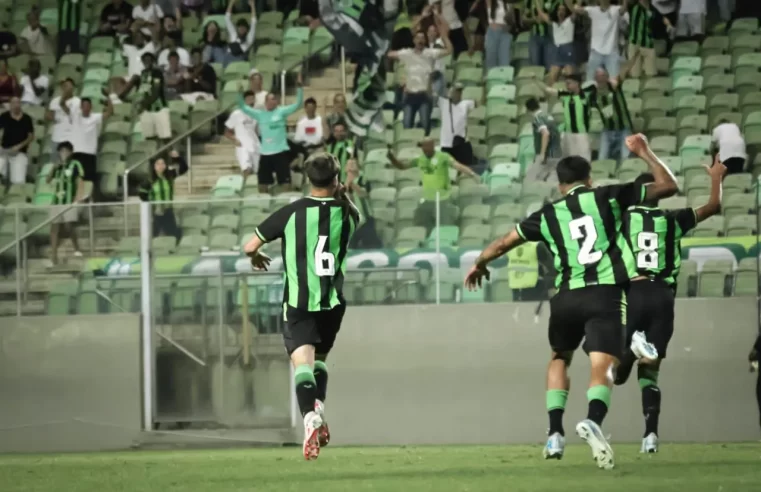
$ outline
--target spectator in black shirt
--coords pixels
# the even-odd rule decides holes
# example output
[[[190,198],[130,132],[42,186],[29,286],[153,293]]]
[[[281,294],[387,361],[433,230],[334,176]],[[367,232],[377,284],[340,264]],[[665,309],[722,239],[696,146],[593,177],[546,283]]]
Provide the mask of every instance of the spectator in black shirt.
[[[191,52],[191,58],[192,66],[185,76],[186,80],[186,100],[191,103],[201,99],[214,99],[216,95],[217,79],[216,73],[211,66],[203,61],[203,51],[199,48],[194,48]]]
[[[9,180],[11,184],[22,184],[26,182],[28,159],[27,153],[28,145],[34,140],[34,126],[31,117],[22,111],[21,103],[19,97],[13,97],[10,102],[10,110],[0,115],[0,129],[4,131],[0,144],[2,148],[0,152],[0,175],[4,180]]]
[[[118,34],[128,34],[132,16],[133,6],[123,0],[112,0],[112,2],[104,6],[101,12],[100,19],[100,24],[97,35],[102,36],[114,36]]]
[[[0,30],[0,58],[6,59],[17,55],[19,51],[18,48],[18,42],[17,38],[13,32],[4,30]]]

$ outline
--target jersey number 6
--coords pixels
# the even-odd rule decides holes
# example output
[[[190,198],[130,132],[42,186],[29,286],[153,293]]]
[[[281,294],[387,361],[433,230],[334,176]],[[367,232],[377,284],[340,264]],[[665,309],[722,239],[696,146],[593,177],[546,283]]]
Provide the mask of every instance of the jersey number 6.
[[[569,227],[572,240],[582,240],[581,246],[577,255],[578,264],[585,265],[599,262],[602,259],[603,253],[599,251],[593,251],[594,246],[598,237],[594,222],[591,216],[585,216],[569,221]]]
[[[324,251],[328,238],[327,236],[319,236],[318,243],[315,250],[314,255],[315,272],[319,277],[330,276],[335,276],[335,257],[331,252]]]

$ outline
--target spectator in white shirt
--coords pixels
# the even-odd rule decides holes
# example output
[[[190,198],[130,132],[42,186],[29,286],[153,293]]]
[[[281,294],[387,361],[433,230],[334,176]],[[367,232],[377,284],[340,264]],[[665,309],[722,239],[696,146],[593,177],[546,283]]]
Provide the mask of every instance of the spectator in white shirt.
[[[132,15],[133,20],[132,27],[133,32],[141,31],[146,36],[151,37],[159,28],[161,24],[161,19],[165,16],[161,8],[150,0],[141,0],[140,3],[133,8]]]
[[[249,90],[254,94],[255,100],[253,107],[255,109],[262,109],[265,107],[265,103],[268,92],[263,89],[263,80],[262,76],[257,69],[253,68],[249,74]]]
[[[576,61],[574,40],[575,30],[575,14],[569,10],[565,4],[559,4],[556,10],[549,14],[545,12],[540,2],[538,2],[539,7],[538,16],[544,22],[551,24],[552,28],[553,48],[550,63],[551,68],[548,77],[548,84],[553,85],[558,79],[560,74],[567,76],[575,72]]]
[[[610,0],[599,0],[599,6],[575,6],[575,13],[588,15],[591,22],[591,30],[590,53],[587,68],[586,80],[593,80],[595,72],[599,68],[604,67],[611,78],[618,78],[620,66],[620,56],[618,48],[619,21],[621,17],[621,6],[611,4]]]
[[[97,165],[96,154],[97,156],[99,137],[105,122],[113,112],[113,106],[107,98],[105,109],[102,113],[92,112],[92,101],[88,98],[82,98],[79,109],[73,116],[73,129],[71,142],[74,150],[73,158],[80,162],[84,173],[82,179],[96,183]]]
[[[724,164],[727,169],[727,174],[742,173],[744,169],[747,156],[745,142],[739,127],[735,124],[726,119],[722,119],[717,127],[714,128],[712,135],[714,150],[718,152],[720,161]]]
[[[436,16],[438,30],[445,44],[445,49],[435,49],[427,48],[427,35],[423,32],[417,32],[414,37],[414,48],[387,52],[387,58],[400,60],[403,64],[406,78],[402,103],[403,107],[403,120],[404,128],[413,128],[415,124],[415,116],[419,115],[420,122],[427,134],[430,130],[430,117],[432,109],[432,102],[430,94],[430,79],[434,69],[434,62],[452,53],[452,46],[448,38],[448,25]]]
[[[695,38],[700,39],[704,33],[704,29],[703,25],[706,12],[706,0],[681,0],[677,24],[676,35],[682,38]]]
[[[46,115],[46,120],[53,122],[51,139],[50,158],[51,162],[57,163],[59,158],[58,145],[63,142],[70,142],[74,137],[74,118],[81,105],[80,99],[74,95],[75,85],[73,80],[69,78],[61,82],[61,95],[53,98],[50,103]]]
[[[257,121],[244,113],[240,109],[236,108],[231,113],[225,123],[225,129],[224,136],[236,145],[236,155],[244,180],[251,174],[255,174],[259,166],[260,153],[259,152],[260,144],[257,132]],[[245,104],[254,108],[255,98],[253,91],[245,91],[244,96]]]
[[[157,57],[157,65],[163,69],[167,67],[169,63],[169,54],[174,52],[178,55],[180,67],[181,66],[186,68],[192,65],[190,54],[186,49],[181,46],[177,46],[175,39],[166,35],[163,41],[163,48],[159,53]]]
[[[228,35],[228,56],[227,63],[238,61],[246,61],[248,57],[248,52],[254,42],[256,22],[256,10],[254,0],[249,0],[249,4],[251,11],[250,25],[245,19],[239,19],[233,26],[232,17],[232,12],[236,0],[230,0],[225,17],[225,22]]]
[[[303,145],[309,151],[319,148],[323,145],[323,122],[322,117],[316,114],[317,103],[315,99],[310,97],[304,103],[305,115],[301,117],[297,123],[294,137],[294,141]]]
[[[22,76],[20,82],[22,89],[22,93],[21,100],[22,104],[34,105],[38,106],[43,104],[47,96],[49,85],[49,77],[41,73],[41,66],[39,60],[31,58],[28,63],[26,71]]]
[[[21,31],[19,38],[21,42],[20,50],[24,53],[37,56],[53,55],[53,46],[47,28],[40,24],[39,15],[35,9],[28,13],[27,18],[28,25]]]
[[[440,144],[442,151],[451,155],[456,161],[461,162],[467,165],[471,164],[472,156],[463,156],[462,149],[465,142],[468,113],[475,107],[476,103],[472,100],[462,100],[463,84],[456,83],[450,91],[451,98],[439,97],[438,101],[441,117]]]
[[[155,55],[156,51],[155,44],[151,41],[146,42],[146,38],[141,31],[137,31],[132,36],[132,43],[124,43],[122,47],[123,54],[127,61],[127,78],[130,79],[136,75],[139,75],[144,69],[142,58],[145,53],[150,53]]]
[[[446,93],[446,80],[445,76],[446,68],[446,61],[443,59],[439,59],[434,62],[434,70],[431,75],[431,83],[434,96],[444,96]],[[437,28],[435,24],[431,24],[427,30],[428,48],[433,49],[444,49],[445,47],[443,40],[439,36]]]
[[[180,95],[186,83],[186,75],[188,72],[187,68],[181,65],[179,55],[173,51],[168,56],[168,62],[167,66],[163,67],[164,82],[165,88],[165,98],[168,100],[175,100],[180,99]]]

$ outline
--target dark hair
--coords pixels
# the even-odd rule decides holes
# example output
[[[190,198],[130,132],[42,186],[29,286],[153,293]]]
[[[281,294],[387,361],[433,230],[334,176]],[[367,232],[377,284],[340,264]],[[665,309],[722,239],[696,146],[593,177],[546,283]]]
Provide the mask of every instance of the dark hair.
[[[92,102],[91,98],[87,97],[82,97],[81,99],[80,97],[80,102],[83,103],[87,103],[92,104]]]
[[[344,118],[338,118],[333,124],[333,128],[334,128],[339,125],[344,127],[345,129],[347,126],[347,124]]]
[[[202,49],[198,47],[195,47],[191,49],[190,53],[191,55],[198,54],[203,54],[203,50]]]
[[[59,151],[63,149],[67,149],[72,152],[73,152],[73,145],[68,141],[62,141],[64,142],[60,142],[57,146],[57,150]]]
[[[250,26],[248,22],[244,19],[239,19],[236,23],[236,27],[241,27],[243,26],[247,28],[250,28]]]
[[[331,186],[339,171],[339,166],[335,157],[327,153],[319,153],[311,156],[305,163],[306,174],[312,186],[316,188],[327,188]]]
[[[566,80],[571,80],[576,82],[580,84],[582,83],[582,77],[580,74],[576,73],[572,73],[566,77],[568,79]]]
[[[243,95],[244,99],[250,96],[255,96],[255,93],[253,91],[249,90],[246,90]]]
[[[61,81],[61,84],[67,83],[67,82],[74,86],[76,85],[74,80],[73,79],[73,78],[68,77]]]
[[[174,51],[169,52],[168,57],[169,58],[179,58],[179,53],[178,55],[177,51],[172,50]]]
[[[557,176],[560,184],[570,184],[584,181],[590,178],[591,168],[588,160],[580,156],[568,156],[560,160],[557,165]]]
[[[210,21],[204,26],[202,36],[202,43],[206,44],[207,43],[213,45],[220,45],[224,44],[221,38],[221,29],[218,23],[214,21]],[[217,27],[217,31],[214,37],[211,41],[208,41],[207,36],[208,29],[211,24],[213,24]]]
[[[305,107],[308,104],[314,104],[316,107],[317,102],[316,101],[313,97],[308,97],[304,102]]]
[[[532,112],[538,110],[540,107],[539,103],[537,99],[533,97],[531,97],[525,102],[525,106],[527,110]]]

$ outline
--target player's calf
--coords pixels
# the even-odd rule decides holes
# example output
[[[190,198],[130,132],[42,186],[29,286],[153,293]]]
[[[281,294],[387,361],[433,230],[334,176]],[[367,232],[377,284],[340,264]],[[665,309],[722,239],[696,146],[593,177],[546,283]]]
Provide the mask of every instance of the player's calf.
[[[567,375],[567,369],[572,359],[573,352],[553,352],[552,359],[548,365],[547,378],[546,406],[549,419],[548,439],[543,450],[543,456],[547,459],[561,459],[564,453],[565,435],[563,424],[563,417],[570,386],[570,381]]]
[[[659,373],[659,363],[655,364],[640,364],[638,368],[638,379],[642,394],[642,407],[645,420],[645,427],[644,438],[646,439],[651,435],[658,436],[659,417],[661,405],[661,392],[657,384]],[[657,439],[655,447],[657,450]]]

